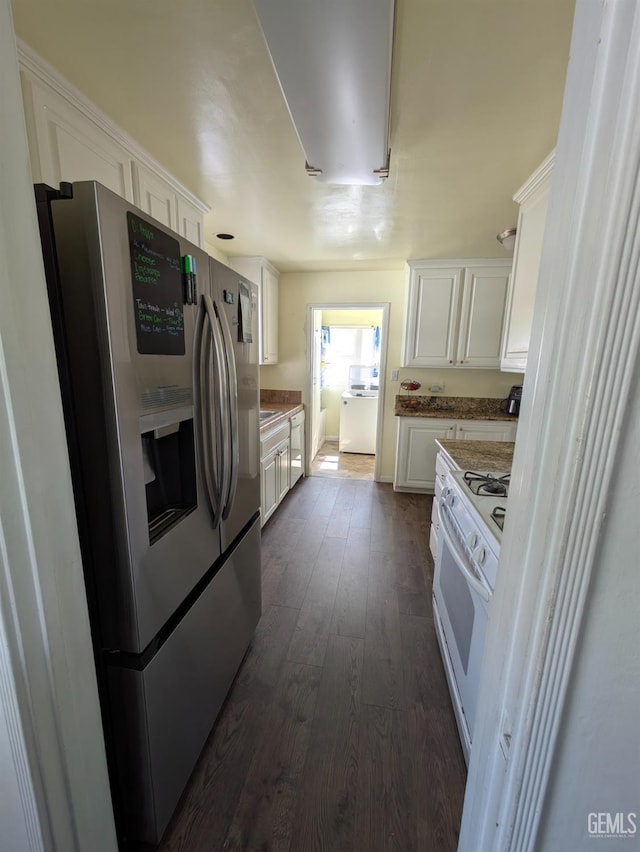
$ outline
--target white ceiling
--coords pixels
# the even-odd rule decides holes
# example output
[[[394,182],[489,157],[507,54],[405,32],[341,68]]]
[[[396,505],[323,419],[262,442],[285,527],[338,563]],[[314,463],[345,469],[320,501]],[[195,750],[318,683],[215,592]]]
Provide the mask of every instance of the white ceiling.
[[[321,184],[305,174],[303,154],[278,83],[250,0],[13,0],[16,33],[212,208],[205,221],[205,239],[225,253],[266,255],[280,270],[393,268],[407,258],[497,256],[501,250],[494,235],[515,223],[517,212],[511,196],[555,145],[569,48],[574,0],[397,0],[391,123],[391,167],[389,179],[381,186],[350,187]],[[232,244],[215,239],[220,231],[236,234]]]

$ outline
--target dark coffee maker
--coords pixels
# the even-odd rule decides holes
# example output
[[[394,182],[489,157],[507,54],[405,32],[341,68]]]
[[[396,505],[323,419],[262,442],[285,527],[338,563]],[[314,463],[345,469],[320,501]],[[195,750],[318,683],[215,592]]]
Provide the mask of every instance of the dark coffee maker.
[[[519,414],[522,391],[522,386],[512,386],[509,395],[507,402],[507,413],[511,415],[518,416]]]

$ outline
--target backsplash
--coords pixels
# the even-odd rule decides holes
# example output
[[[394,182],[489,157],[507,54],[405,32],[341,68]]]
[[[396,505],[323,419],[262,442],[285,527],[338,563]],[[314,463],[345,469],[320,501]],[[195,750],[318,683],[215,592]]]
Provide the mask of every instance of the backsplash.
[[[302,392],[298,390],[285,390],[267,389],[261,388],[260,393],[260,401],[261,405],[280,404],[300,405],[302,401]]]
[[[504,399],[443,396],[395,395],[395,416],[433,416],[447,418],[513,420],[518,419],[506,413],[506,404]]]

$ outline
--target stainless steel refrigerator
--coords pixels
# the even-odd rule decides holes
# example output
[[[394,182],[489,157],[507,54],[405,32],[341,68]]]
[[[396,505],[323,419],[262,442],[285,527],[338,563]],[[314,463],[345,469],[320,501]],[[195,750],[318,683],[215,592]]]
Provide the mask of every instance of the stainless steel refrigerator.
[[[206,740],[251,639],[261,611],[259,494],[259,405],[257,297],[255,286],[96,182],[63,184],[59,190],[37,185],[36,196],[61,388],[114,805],[121,841],[159,842]]]

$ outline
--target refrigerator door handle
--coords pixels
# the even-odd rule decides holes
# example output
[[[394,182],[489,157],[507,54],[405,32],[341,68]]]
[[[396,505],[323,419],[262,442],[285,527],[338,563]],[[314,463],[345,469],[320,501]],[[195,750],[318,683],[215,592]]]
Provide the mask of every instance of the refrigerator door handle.
[[[226,367],[225,347],[220,328],[216,309],[209,295],[204,293],[203,298],[206,307],[216,354],[217,373],[218,379],[217,386],[218,390],[217,421],[220,425],[217,444],[219,448],[219,464],[220,476],[219,511],[222,518],[226,517],[224,510],[226,499],[230,486],[231,475],[230,458],[232,454],[231,440],[228,429],[229,413],[229,400],[228,377]]]
[[[207,337],[206,366],[207,365],[205,386],[206,392],[205,421],[209,436],[209,445],[212,449],[210,463],[213,481],[216,488],[213,523],[214,530],[220,522],[224,505],[223,498],[226,486],[225,481],[228,475],[225,459],[226,448],[214,421],[224,423],[228,416],[225,391],[226,375],[224,367],[224,353],[211,297],[205,293],[202,297],[209,333]],[[218,382],[211,372],[212,365],[211,352],[212,347],[214,353]]]
[[[203,474],[206,494],[212,517],[214,530],[217,526],[220,518],[221,496],[214,467],[212,463],[215,451],[213,444],[213,435],[211,427],[210,407],[210,385],[211,346],[212,340],[210,323],[203,299],[199,307],[196,322],[194,345],[194,382],[196,390],[196,415],[195,420],[197,440],[201,458],[201,469]]]
[[[239,469],[238,404],[238,385],[234,351],[230,328],[224,308],[220,308],[214,303],[220,322],[226,353],[227,375],[229,401],[230,405],[229,412],[229,421],[230,433],[229,437],[231,448],[230,458],[231,464],[231,473],[228,491],[223,492],[223,521],[227,518],[231,510],[236,494]]]

